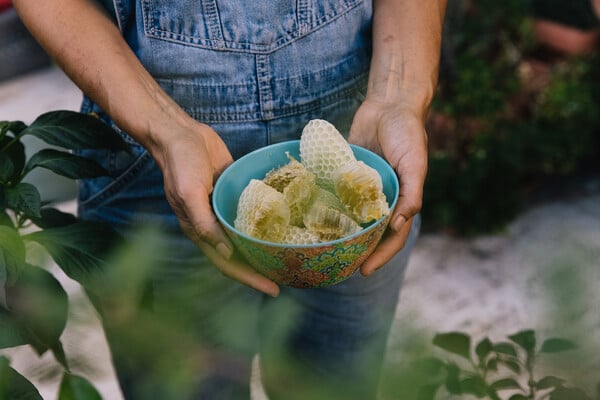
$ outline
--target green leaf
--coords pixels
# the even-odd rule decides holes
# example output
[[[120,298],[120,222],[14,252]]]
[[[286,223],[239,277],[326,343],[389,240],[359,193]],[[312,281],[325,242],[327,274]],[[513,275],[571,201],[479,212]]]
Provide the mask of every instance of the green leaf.
[[[505,342],[501,342],[493,345],[493,350],[497,353],[508,355],[513,357],[517,357],[517,352],[515,348],[511,343]]]
[[[41,217],[40,213],[41,201],[39,192],[35,186],[29,183],[21,182],[15,186],[7,189],[6,194],[6,200],[9,208],[13,209],[15,211],[24,213],[26,216],[37,217]]]
[[[529,398],[521,394],[514,394],[508,399],[511,400],[529,400]]]
[[[95,178],[101,176],[107,176],[110,174],[104,168],[92,160],[66,152],[52,149],[43,149],[32,156],[25,167],[24,174],[28,173],[32,170],[37,167],[45,168],[57,174],[68,178],[75,179]]]
[[[487,393],[487,389],[486,382],[479,376],[472,376],[461,381],[462,392],[465,393],[471,394],[479,398],[485,397]]]
[[[28,344],[29,340],[27,336],[23,331],[13,315],[9,311],[2,307],[0,307],[0,348],[8,348]]]
[[[69,277],[83,284],[89,283],[89,279],[93,278],[95,274],[102,271],[106,265],[111,251],[120,240],[120,236],[111,227],[106,224],[91,222],[77,222],[67,226],[51,228],[25,235],[23,239],[37,242],[45,248],[54,260]]]
[[[484,365],[487,355],[490,354],[493,350],[493,346],[491,341],[487,337],[483,339],[476,345],[475,351],[479,358],[480,364]]]
[[[439,390],[440,384],[426,384],[428,385],[424,385],[418,390],[417,400],[434,400],[437,392]]]
[[[9,182],[12,178],[14,173],[14,166],[12,161],[6,152],[0,152],[0,184]]]
[[[463,357],[470,360],[470,336],[462,333],[456,332],[450,332],[436,335],[433,340],[433,344],[445,350]]]
[[[515,373],[519,374],[521,371],[521,366],[518,362],[511,360],[502,360],[499,362],[501,362],[509,369]]]
[[[64,374],[60,386],[58,400],[102,400],[101,396],[91,383],[83,377],[70,374]]]
[[[23,135],[27,134],[35,136],[49,144],[71,149],[107,148],[117,150],[130,151],[128,144],[109,126],[97,118],[92,116],[72,111],[53,111],[48,113],[41,115],[28,127],[23,131]]]
[[[583,390],[576,388],[559,387],[552,391],[550,395],[550,400],[592,400]]]
[[[40,210],[41,218],[37,218],[33,217],[31,219],[34,224],[43,229],[67,226],[73,224],[78,221],[76,217],[70,213],[66,213],[54,208],[49,207],[45,207]]]
[[[18,280],[11,286],[10,295],[7,300],[11,314],[23,333],[28,339],[30,344],[41,354],[48,349],[62,349],[59,339],[66,325],[68,313],[68,297],[63,287],[53,275],[44,269],[35,266],[27,265],[20,272]]]
[[[2,133],[11,132],[16,135],[19,135],[27,126],[26,124],[21,121],[0,121],[0,130]]]
[[[437,358],[433,357],[428,357],[422,359],[418,361],[416,367],[426,375],[429,376],[433,376],[437,375],[442,372],[446,364],[441,360]]]
[[[14,228],[5,226],[0,226],[0,284],[4,285],[4,284],[13,282],[17,277],[20,269],[25,264],[26,252],[24,243],[19,234]]]
[[[445,383],[446,388],[449,393],[454,394],[462,394],[462,388],[460,382],[460,371],[459,367],[455,364],[450,363],[446,367],[447,373]]]
[[[535,387],[539,390],[544,390],[544,389],[560,387],[565,381],[566,380],[553,376],[546,376],[535,383]]]
[[[509,339],[518,345],[525,350],[528,354],[532,354],[535,350],[536,343],[535,332],[532,330],[525,330],[517,333],[513,335],[509,336]]]
[[[549,338],[544,341],[539,352],[544,353],[554,353],[566,351],[571,350],[577,348],[576,344],[568,340],[559,338]]]
[[[9,366],[8,358],[0,355],[0,399],[15,400],[43,400],[43,399],[33,384],[15,370]]]
[[[496,391],[500,390],[513,389],[522,389],[518,382],[515,380],[511,378],[506,378],[493,382],[490,386],[491,388]]]
[[[24,145],[18,140],[12,142],[13,138],[6,136],[0,140],[0,149],[2,149],[10,143],[10,146],[4,150],[1,150],[0,153],[9,160],[11,165],[11,173],[9,174],[5,172],[1,174],[4,178],[0,178],[0,181],[9,182],[13,185],[20,182],[21,173],[24,167],[26,158]]]

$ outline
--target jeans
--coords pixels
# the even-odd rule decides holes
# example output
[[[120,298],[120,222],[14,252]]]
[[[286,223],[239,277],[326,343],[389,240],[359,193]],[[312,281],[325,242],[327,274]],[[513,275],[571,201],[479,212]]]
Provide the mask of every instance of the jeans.
[[[182,232],[164,194],[162,174],[146,150],[115,126],[116,130],[131,144],[132,153],[85,149],[80,154],[100,162],[116,179],[104,177],[79,181],[79,214],[82,219],[107,221],[126,236],[135,239],[138,225],[158,225],[163,239],[163,252],[156,251],[157,266],[149,277],[140,300],[139,325],[128,325],[100,308],[115,367],[125,399],[249,399],[249,380],[253,356],[260,355],[263,382],[270,399],[375,399],[377,382],[405,268],[420,227],[416,217],[406,247],[384,268],[367,278],[357,273],[340,284],[318,289],[296,289],[282,286],[280,296],[274,300],[223,276]],[[348,133],[355,112],[364,98],[370,58],[370,2],[355,0],[296,1],[292,10],[288,2],[238,2],[231,0],[174,1],[158,0],[129,1],[115,0],[115,14],[123,36],[161,86],[193,117],[208,124],[223,138],[234,159],[267,144],[299,138],[304,124],[315,117],[331,121],[341,132]],[[104,113],[86,98],[81,111]],[[99,305],[103,299],[92,299]]]

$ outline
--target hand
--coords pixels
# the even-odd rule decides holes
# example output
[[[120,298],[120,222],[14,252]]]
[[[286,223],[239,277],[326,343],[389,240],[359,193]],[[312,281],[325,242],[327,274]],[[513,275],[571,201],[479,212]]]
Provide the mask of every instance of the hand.
[[[400,181],[400,189],[399,200],[393,212],[390,224],[381,242],[373,253],[361,267],[361,273],[367,276],[384,265],[398,252],[403,248],[410,231],[412,219],[421,209],[424,183],[427,170],[427,136],[422,115],[400,104],[392,105],[372,100],[367,98],[358,110],[354,118],[349,137],[350,142],[369,149],[381,155],[389,162],[396,172]]]
[[[233,160],[225,144],[215,131],[206,125],[193,121],[185,127],[169,133],[168,141],[158,146],[158,153],[155,157],[163,172],[166,196],[179,221],[183,231],[205,254],[209,259],[224,275],[272,296],[278,296],[279,290],[277,285],[240,260],[233,257],[233,246],[223,230],[213,212],[209,197],[213,189],[213,184],[221,173]]]

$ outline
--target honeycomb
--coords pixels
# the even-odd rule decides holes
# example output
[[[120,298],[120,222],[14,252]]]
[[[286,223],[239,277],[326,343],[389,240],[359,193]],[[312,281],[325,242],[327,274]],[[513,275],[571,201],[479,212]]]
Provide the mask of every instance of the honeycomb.
[[[389,208],[383,190],[382,180],[378,172],[361,161],[354,161],[339,168],[335,171],[333,179],[334,183],[335,191],[340,201],[345,207],[352,217],[360,223],[367,223],[373,220],[377,220],[389,212]]]
[[[339,239],[362,230],[361,224],[380,218],[390,212],[383,190],[381,178],[376,170],[355,159],[351,147],[333,125],[324,120],[310,120],[304,129],[300,141],[300,162],[287,154],[288,163],[267,173],[262,180],[252,179],[240,196],[234,226],[239,230],[253,237],[268,241],[292,244],[308,244]]]
[[[356,160],[349,144],[337,129],[332,124],[324,120],[316,119],[308,122],[303,130],[300,141],[300,156],[302,164],[310,171],[316,175],[319,186],[330,189],[333,188],[332,175],[338,168],[350,162]]]
[[[312,244],[322,242],[319,236],[305,228],[300,227],[293,225],[289,225],[286,230],[284,236],[282,240],[283,243],[292,244]]]
[[[260,180],[252,179],[242,192],[238,203],[236,219],[234,221],[235,228],[244,233],[250,236],[267,241],[276,242],[282,241],[290,221],[290,209],[285,199],[284,195]]]
[[[316,203],[309,208],[304,217],[304,223],[307,229],[317,235],[323,241],[329,241],[338,239],[360,231],[362,229],[360,225],[350,217],[338,209],[325,206],[322,204]]]

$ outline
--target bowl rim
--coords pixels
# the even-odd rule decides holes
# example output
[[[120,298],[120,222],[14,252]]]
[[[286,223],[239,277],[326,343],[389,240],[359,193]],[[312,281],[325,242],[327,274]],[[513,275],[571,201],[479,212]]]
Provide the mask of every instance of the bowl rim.
[[[398,177],[395,171],[387,161],[378,154],[364,147],[350,143],[351,150],[356,154],[356,150],[365,152],[371,156],[380,159],[384,168],[389,170],[394,178],[394,192],[389,213],[376,220],[369,223],[357,232],[334,240],[309,244],[292,244],[267,241],[253,237],[240,231],[227,221],[217,206],[217,199],[215,199],[214,193],[218,193],[223,185],[226,175],[232,173],[232,167],[237,163],[247,158],[254,157],[258,153],[269,151],[277,147],[286,147],[297,143],[299,146],[300,140],[289,140],[268,145],[249,152],[236,160],[223,171],[215,183],[211,197],[211,203],[213,210],[219,222],[228,230],[249,241],[265,246],[296,249],[326,247],[349,241],[374,229],[386,219],[390,217],[394,210],[399,199],[400,185]]]

